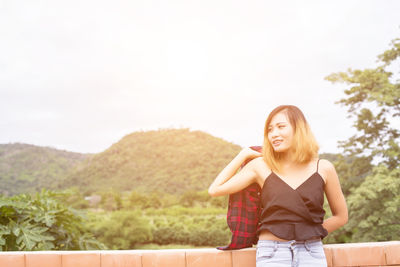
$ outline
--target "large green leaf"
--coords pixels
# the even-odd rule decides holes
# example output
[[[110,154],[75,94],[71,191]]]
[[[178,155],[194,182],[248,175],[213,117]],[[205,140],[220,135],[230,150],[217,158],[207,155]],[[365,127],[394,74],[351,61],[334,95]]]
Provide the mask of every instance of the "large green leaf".
[[[0,246],[2,246],[6,244],[6,239],[2,236],[9,235],[11,232],[7,225],[0,225]]]
[[[49,211],[47,211],[42,208],[39,208],[33,215],[33,220],[36,222],[40,223],[44,223],[47,227],[51,227],[56,221],[57,220],[56,216],[58,212],[58,211],[53,210]]]
[[[31,224],[30,221],[25,221],[23,222],[14,226],[14,228],[18,227],[18,233],[16,241],[18,245],[22,248],[26,247],[28,250],[32,250],[37,244],[43,241],[47,241],[54,240],[54,238],[53,237],[43,233],[48,230],[48,228],[35,225],[36,224]]]

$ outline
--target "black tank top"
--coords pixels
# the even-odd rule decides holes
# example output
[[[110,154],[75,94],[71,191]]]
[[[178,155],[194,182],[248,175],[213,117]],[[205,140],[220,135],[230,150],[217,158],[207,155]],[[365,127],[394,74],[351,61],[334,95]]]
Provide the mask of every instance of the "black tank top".
[[[267,177],[261,190],[261,198],[262,208],[260,218],[260,224],[257,232],[258,234],[263,230],[268,230],[277,237],[288,240],[306,240],[316,237],[324,238],[328,233],[322,225],[325,212],[323,208],[324,196],[324,181],[318,172],[318,168],[319,160],[318,160],[316,172],[295,189],[291,187],[273,172]]]

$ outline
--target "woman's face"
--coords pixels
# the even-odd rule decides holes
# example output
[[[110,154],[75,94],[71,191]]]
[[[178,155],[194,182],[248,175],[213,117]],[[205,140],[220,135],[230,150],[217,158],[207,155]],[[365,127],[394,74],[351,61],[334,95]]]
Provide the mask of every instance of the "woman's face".
[[[294,132],[293,128],[289,121],[285,112],[280,112],[273,117],[268,127],[268,139],[275,152],[285,152],[289,150],[292,145],[292,143]]]

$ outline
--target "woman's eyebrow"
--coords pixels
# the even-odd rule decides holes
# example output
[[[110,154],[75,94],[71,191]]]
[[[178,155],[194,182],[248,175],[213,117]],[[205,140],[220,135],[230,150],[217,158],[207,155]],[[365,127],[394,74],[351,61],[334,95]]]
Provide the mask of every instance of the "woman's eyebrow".
[[[278,122],[274,123],[276,124],[270,123],[268,127],[271,128],[269,127],[273,127],[273,125],[283,124],[287,124],[289,122],[284,121],[280,121]]]
[[[282,124],[286,124],[288,122],[281,121],[283,122],[279,122],[275,123],[275,125]]]

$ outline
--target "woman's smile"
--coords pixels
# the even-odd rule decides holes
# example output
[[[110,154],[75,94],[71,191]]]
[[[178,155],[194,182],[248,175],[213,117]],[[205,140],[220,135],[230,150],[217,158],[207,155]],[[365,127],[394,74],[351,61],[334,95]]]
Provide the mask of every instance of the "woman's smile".
[[[272,143],[273,146],[278,146],[284,141],[281,139],[277,140],[274,140]]]

